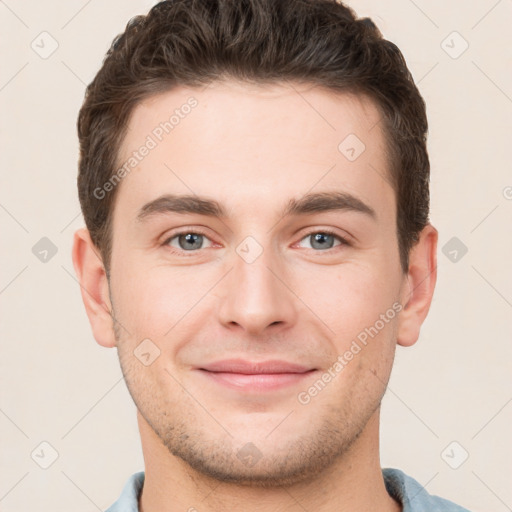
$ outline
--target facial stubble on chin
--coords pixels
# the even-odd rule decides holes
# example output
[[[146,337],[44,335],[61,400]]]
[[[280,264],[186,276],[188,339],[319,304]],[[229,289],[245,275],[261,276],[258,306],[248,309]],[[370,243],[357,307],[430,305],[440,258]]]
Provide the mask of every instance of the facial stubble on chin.
[[[168,400],[160,391],[144,384],[143,372],[149,370],[135,358],[129,338],[123,338],[124,328],[114,321],[114,329],[121,369],[129,392],[139,412],[170,454],[179,458],[201,475],[220,482],[252,487],[270,488],[297,484],[317,478],[336,462],[343,459],[363,431],[369,420],[379,407],[384,392],[371,403],[367,403],[364,411],[354,409],[354,401],[350,397],[342,403],[323,411],[311,410],[316,417],[323,412],[323,418],[314,432],[307,432],[292,441],[280,440],[278,446],[266,447],[254,445],[260,457],[254,465],[248,465],[237,455],[241,447],[249,443],[248,439],[237,443],[236,436],[243,436],[244,432],[232,432],[231,436],[216,423],[205,411],[207,404],[200,408],[196,398],[179,389],[179,383],[175,383],[181,398],[186,399],[190,407],[184,415],[184,407],[174,407],[182,416],[173,415],[172,406],[167,406]],[[209,425],[198,424],[198,418],[205,418]],[[218,437],[213,439],[210,433],[218,431]]]

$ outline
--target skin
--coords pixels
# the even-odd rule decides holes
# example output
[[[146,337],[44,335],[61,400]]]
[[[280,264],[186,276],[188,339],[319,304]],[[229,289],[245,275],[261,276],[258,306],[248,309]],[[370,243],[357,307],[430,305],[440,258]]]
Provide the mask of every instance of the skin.
[[[391,371],[396,345],[413,345],[428,311],[435,285],[437,232],[429,223],[411,251],[408,272],[401,270],[396,229],[396,196],[391,186],[380,113],[370,99],[302,84],[256,86],[227,81],[201,89],[180,87],[145,100],[134,109],[119,157],[121,163],[143,143],[149,133],[192,95],[199,103],[118,185],[113,221],[113,243],[110,283],[98,252],[84,227],[74,234],[73,260],[95,339],[103,347],[116,347],[127,385],[136,405],[147,474],[139,506],[143,512],[190,510],[207,511],[325,511],[402,510],[385,490],[379,460],[379,407]],[[204,364],[235,357],[256,361],[282,359],[316,369],[299,383],[273,391],[256,392],[227,389],[196,369]],[[165,193],[203,195],[222,204],[228,215],[220,219],[198,214],[168,213],[135,220],[142,206]],[[375,218],[358,211],[338,210],[283,217],[281,213],[289,200],[309,193],[331,191],[349,193],[375,210]],[[370,327],[395,304],[403,307],[307,405],[296,398],[323,375],[364,329]],[[365,149],[355,161],[349,161],[337,147],[351,133],[365,143]],[[145,338],[161,351],[153,363],[145,367],[133,352]],[[247,236],[254,237],[263,252],[249,264],[236,250]],[[175,232],[196,233],[199,228],[206,234],[193,253]],[[335,230],[335,236],[319,249],[310,235]],[[242,447],[258,459],[254,465],[237,456]]]

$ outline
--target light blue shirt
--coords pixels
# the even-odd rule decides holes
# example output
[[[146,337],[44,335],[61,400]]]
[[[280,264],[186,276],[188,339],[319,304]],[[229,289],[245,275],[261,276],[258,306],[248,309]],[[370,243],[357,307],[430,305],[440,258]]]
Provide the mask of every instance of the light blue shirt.
[[[389,468],[384,468],[382,471],[387,491],[392,497],[402,504],[403,512],[469,512],[468,510],[440,497],[430,495],[416,480],[397,469]],[[145,473],[143,471],[133,474],[127,481],[119,498],[106,512],[139,512],[138,501],[144,482]]]

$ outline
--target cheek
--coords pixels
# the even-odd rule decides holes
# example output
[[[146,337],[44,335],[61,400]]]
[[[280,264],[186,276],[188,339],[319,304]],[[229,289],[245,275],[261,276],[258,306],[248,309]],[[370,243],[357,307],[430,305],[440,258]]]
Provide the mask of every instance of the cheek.
[[[128,330],[139,338],[161,339],[176,326],[176,332],[181,326],[181,319],[186,319],[187,315],[191,313],[212,286],[216,278],[215,270],[204,267],[190,267],[150,266],[141,262],[135,262],[131,263],[126,260],[116,268],[116,275],[112,277],[115,311],[120,321],[125,323]]]
[[[315,313],[334,331],[333,336],[341,340],[348,340],[362,330],[373,325],[388,309],[392,307],[398,296],[398,274],[379,262],[352,262],[346,264],[314,268],[305,275],[299,278],[296,283],[297,294],[310,308]]]
[[[208,294],[225,271],[224,266],[212,264],[180,266],[151,263],[135,258],[117,258],[112,266],[112,289],[116,316],[137,339],[161,339],[173,329],[175,336],[184,329],[195,315],[204,315],[206,307],[210,312],[216,309],[214,293],[208,298]],[[338,352],[362,331],[375,323],[379,316],[391,308],[395,298],[393,291],[395,276],[389,264],[390,258],[386,260],[381,255],[371,254],[362,261],[348,261],[338,265],[300,264],[288,269],[285,278],[294,292],[288,299],[302,310],[305,306],[312,312],[301,319],[304,324],[313,324],[321,320],[331,329],[331,339],[336,340]]]
[[[344,389],[358,389],[357,396],[379,396],[388,379],[394,356],[398,318],[401,307],[397,301],[399,296],[395,291],[399,274],[385,268],[385,264],[379,265],[376,261],[371,264],[357,264],[343,265],[326,273],[326,269],[318,270],[317,275],[309,276],[304,282],[325,282],[326,286],[313,288],[304,285],[301,291],[303,299],[330,329],[328,336],[334,357],[332,363],[339,362],[333,372],[339,376],[334,387],[339,390]]]

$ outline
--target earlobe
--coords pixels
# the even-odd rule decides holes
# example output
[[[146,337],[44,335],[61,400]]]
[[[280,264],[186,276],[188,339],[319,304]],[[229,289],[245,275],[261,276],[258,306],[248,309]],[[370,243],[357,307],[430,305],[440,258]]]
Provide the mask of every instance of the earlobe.
[[[400,313],[397,340],[398,345],[411,346],[418,340],[421,326],[428,313],[432,299],[437,277],[437,249],[438,231],[429,223],[421,232],[417,243],[411,250],[409,256],[409,268],[404,280],[402,295],[402,303],[404,307]]]
[[[75,231],[72,252],[72,260],[79,283],[82,298],[94,337],[99,344],[105,347],[114,347],[116,343],[112,315],[112,308],[109,295],[109,285],[103,263],[97,249],[90,238],[89,232],[85,227]]]

